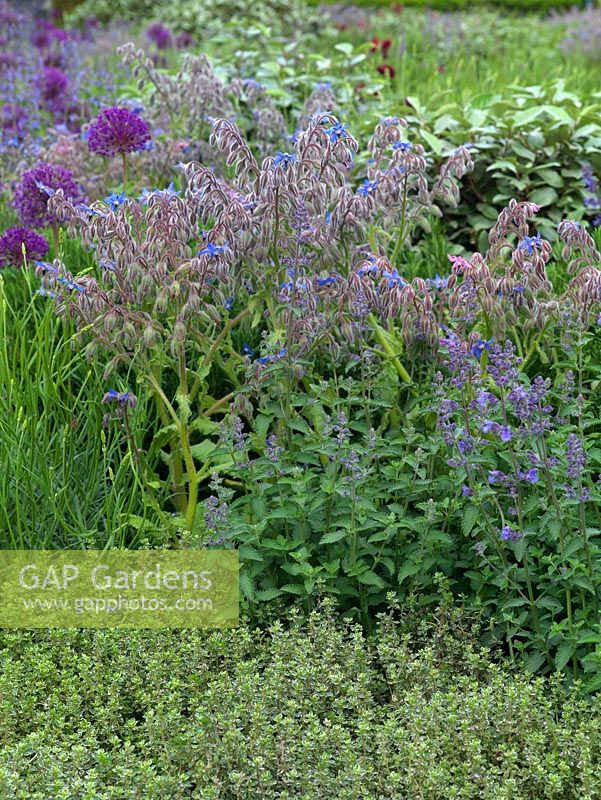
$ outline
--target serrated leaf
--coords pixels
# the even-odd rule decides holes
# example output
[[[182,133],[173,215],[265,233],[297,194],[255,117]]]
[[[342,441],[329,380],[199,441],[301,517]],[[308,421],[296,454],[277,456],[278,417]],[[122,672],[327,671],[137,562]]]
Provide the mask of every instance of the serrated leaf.
[[[282,594],[282,590],[275,588],[268,588],[270,589],[257,590],[255,595],[257,600],[261,602],[264,602],[272,600],[278,597]]]
[[[357,579],[361,583],[366,585],[375,586],[378,588],[385,588],[386,584],[377,574],[370,570],[368,570],[360,574]]]
[[[242,593],[247,599],[251,600],[255,600],[255,588],[253,582],[251,578],[246,571],[240,574],[240,589]]]
[[[259,561],[263,561],[264,559],[260,552],[255,548],[248,544],[240,544],[238,549],[240,556],[243,561],[248,560]]]
[[[525,667],[529,672],[533,673],[537,672],[540,668],[545,662],[545,658],[543,654],[539,653],[535,653],[528,658],[525,663]]]
[[[337,542],[347,537],[348,533],[344,530],[338,530],[336,531],[332,531],[328,533],[324,534],[320,540],[320,544],[328,544]]]
[[[479,507],[475,505],[470,505],[464,511],[461,523],[462,532],[465,536],[469,536],[475,525],[478,519],[479,513]]]
[[[558,670],[562,670],[566,665],[570,659],[573,653],[573,646],[569,643],[563,643],[559,648],[554,658],[555,664]]]

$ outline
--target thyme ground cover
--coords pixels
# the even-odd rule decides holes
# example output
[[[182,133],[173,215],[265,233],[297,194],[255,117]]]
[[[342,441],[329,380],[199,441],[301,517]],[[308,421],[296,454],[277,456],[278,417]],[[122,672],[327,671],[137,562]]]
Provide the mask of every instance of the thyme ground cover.
[[[314,797],[425,797],[598,797],[597,693],[601,688],[601,454],[599,421],[601,353],[601,109],[596,39],[601,10],[460,11],[336,4],[222,2],[153,4],[90,0],[36,19],[2,2],[0,9],[0,528],[3,549],[121,548],[238,550],[245,626],[237,633],[200,637],[1,633],[3,698],[26,689],[19,703],[33,717],[29,731],[10,703],[1,712],[0,786],[14,796]],[[255,706],[233,701],[218,713],[214,697],[253,690],[271,675]],[[152,648],[175,665],[165,699],[159,665],[142,658]],[[114,719],[101,715],[98,698],[123,674],[113,696]],[[303,649],[308,653],[285,698],[280,683]],[[39,710],[40,697],[68,698],[67,711]],[[211,780],[200,779],[197,766],[178,778],[181,762],[213,769]],[[42,746],[50,720],[58,720],[61,736]],[[478,729],[483,707],[497,733]],[[28,764],[31,747],[42,753],[39,769]],[[103,668],[121,647],[120,670]],[[219,734],[200,742],[207,719]],[[448,744],[464,730],[465,752]]]

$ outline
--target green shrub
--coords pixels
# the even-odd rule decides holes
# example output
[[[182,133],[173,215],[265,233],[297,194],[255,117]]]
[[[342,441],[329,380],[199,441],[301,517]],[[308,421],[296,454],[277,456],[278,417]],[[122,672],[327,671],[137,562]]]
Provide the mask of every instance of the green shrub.
[[[398,623],[383,621],[377,641],[369,645],[357,627],[341,627],[324,614],[314,614],[304,628],[275,624],[266,632],[244,628],[230,632],[58,631],[3,633],[0,639],[0,795],[15,800],[201,799],[244,800],[343,798],[347,800],[416,797],[432,800],[458,798],[590,800],[601,797],[601,710],[598,703],[565,696],[560,683],[510,674],[493,664],[487,654],[450,635],[441,610],[436,625],[422,628],[418,638],[430,640],[424,647]]]
[[[497,10],[516,10],[530,12],[537,12],[572,8],[576,6],[583,7],[586,0],[404,0],[400,2],[396,0],[355,0],[354,5],[363,6],[387,6],[407,8],[433,9],[443,11],[463,11],[476,8],[491,7]],[[309,0],[319,5],[322,0]],[[326,2],[334,2],[337,0],[326,0]]]
[[[513,198],[538,203],[542,209],[537,221],[538,230],[547,238],[554,241],[558,222],[565,218],[582,219],[587,212],[583,204],[583,164],[590,162],[596,175],[601,167],[601,104],[596,96],[587,99],[565,89],[564,81],[544,86],[514,86],[504,93],[482,93],[465,103],[423,103],[413,96],[407,99],[407,113],[403,114],[414,128],[420,130],[422,141],[435,159],[442,159],[456,146],[469,142],[474,144],[475,169],[463,182],[460,206],[447,215],[449,230],[467,232],[472,244],[486,250],[487,232],[497,217],[499,208]],[[400,107],[395,104],[394,109],[397,114]]]

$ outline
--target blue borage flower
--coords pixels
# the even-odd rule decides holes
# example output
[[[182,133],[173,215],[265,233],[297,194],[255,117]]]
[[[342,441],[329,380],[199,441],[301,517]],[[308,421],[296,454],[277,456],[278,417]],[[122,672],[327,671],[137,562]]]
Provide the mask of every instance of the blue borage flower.
[[[116,403],[121,407],[127,406],[133,409],[137,404],[137,399],[135,395],[129,391],[119,392],[113,389],[109,389],[102,398],[102,403],[107,403],[112,402]]]
[[[401,153],[406,153],[410,152],[413,148],[413,143],[397,141],[393,143],[392,148],[393,150],[403,152]]]
[[[124,204],[127,198],[126,193],[119,193],[111,192],[108,196],[104,198],[102,202],[109,206],[112,211],[115,211],[119,207]]]
[[[211,258],[215,257],[220,254],[225,252],[229,252],[230,248],[226,245],[217,246],[210,242],[207,242],[206,246],[202,249],[198,251],[197,256],[200,257],[205,255]]]
[[[247,344],[249,343],[243,343],[242,349],[242,353],[251,357],[254,355],[254,350]]]
[[[514,294],[521,294],[525,292],[525,287],[521,286],[522,285],[518,285],[513,288],[511,292],[508,293],[509,295]],[[497,291],[497,296],[501,297],[505,296],[505,294],[502,289]]]
[[[180,197],[180,192],[174,188],[174,184],[172,181],[167,188],[161,190],[157,189],[151,190],[143,189],[137,201],[142,204],[146,204],[151,197],[161,197],[165,199],[170,200],[175,197]]]
[[[524,250],[528,255],[532,255],[535,248],[542,249],[542,242],[541,235],[542,234],[538,233],[534,236],[525,236],[522,240],[519,245],[519,249]]]
[[[386,279],[388,288],[399,287],[403,287],[407,285],[407,281],[403,277],[399,275],[398,271],[395,267],[392,271],[384,271],[382,276]]]
[[[438,291],[440,291],[447,288],[449,279],[448,277],[443,278],[436,272],[435,278],[427,279],[427,283],[432,287]]]
[[[235,299],[236,298],[230,297],[226,299],[224,303],[224,307],[228,312],[232,310],[234,306],[235,300]]]
[[[278,360],[286,356],[287,352],[287,348],[282,348],[277,354],[273,354],[258,358],[257,363],[264,365]]]
[[[494,342],[494,338],[487,340],[480,339],[472,346],[471,351],[478,361],[480,361],[484,351],[489,351]]]
[[[76,291],[82,294],[85,290],[85,287],[78,283],[67,278],[63,276],[56,277],[57,282],[64,286],[68,289],[72,291]]]
[[[58,270],[53,264],[40,260],[34,260],[35,266],[42,269],[45,271],[50,272],[54,274],[58,274]]]
[[[54,189],[48,186],[39,180],[33,180],[37,188],[49,197],[53,197],[56,192]]]
[[[279,151],[277,151],[274,159],[273,166],[276,167],[280,166],[286,169],[292,164],[298,162],[298,157],[296,154]]]
[[[97,216],[106,216],[106,214],[83,203],[79,203],[75,207],[79,210],[90,215]]]
[[[337,276],[328,276],[324,278],[317,277],[316,282],[318,286],[328,286],[333,285],[337,283],[339,279]]]
[[[350,137],[347,127],[342,122],[337,122],[325,131],[329,138],[331,143],[336,143],[340,140]]]
[[[364,184],[357,189],[357,194],[364,197],[368,197],[376,191],[378,185],[378,181],[376,180],[371,181],[366,178],[363,183]]]

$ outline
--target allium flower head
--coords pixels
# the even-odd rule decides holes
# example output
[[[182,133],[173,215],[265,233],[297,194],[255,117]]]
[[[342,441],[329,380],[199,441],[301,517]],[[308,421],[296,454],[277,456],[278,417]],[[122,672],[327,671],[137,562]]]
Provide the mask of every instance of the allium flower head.
[[[20,138],[24,136],[26,132],[26,121],[28,117],[27,113],[23,107],[17,103],[8,103],[3,105],[0,115],[0,124],[4,135],[13,138]]]
[[[42,163],[37,166],[24,172],[19,183],[15,189],[13,204],[18,213],[22,224],[34,227],[41,227],[54,221],[47,208],[48,200],[55,190],[62,189],[65,197],[76,202],[83,200],[81,189],[75,181],[71,171],[61,166],[47,163]]]
[[[47,253],[49,246],[45,238],[36,232],[26,227],[15,226],[8,229],[0,236],[0,267],[15,266],[21,266],[23,263],[23,248],[24,246],[27,258],[32,260],[41,259]]]
[[[140,151],[147,148],[151,140],[149,125],[137,114],[124,107],[111,107],[102,110],[90,125],[88,132],[88,144],[91,151],[106,156],[112,156]]]
[[[52,66],[46,66],[42,71],[39,82],[42,99],[46,105],[54,107],[58,106],[65,98],[69,83],[67,75],[59,68]]]
[[[195,43],[195,39],[192,33],[187,32],[183,32],[176,37],[175,44],[178,49],[187,49],[193,47]]]
[[[159,50],[170,48],[172,38],[170,30],[160,22],[157,22],[150,25],[146,31],[146,35],[149,40],[154,43]]]

